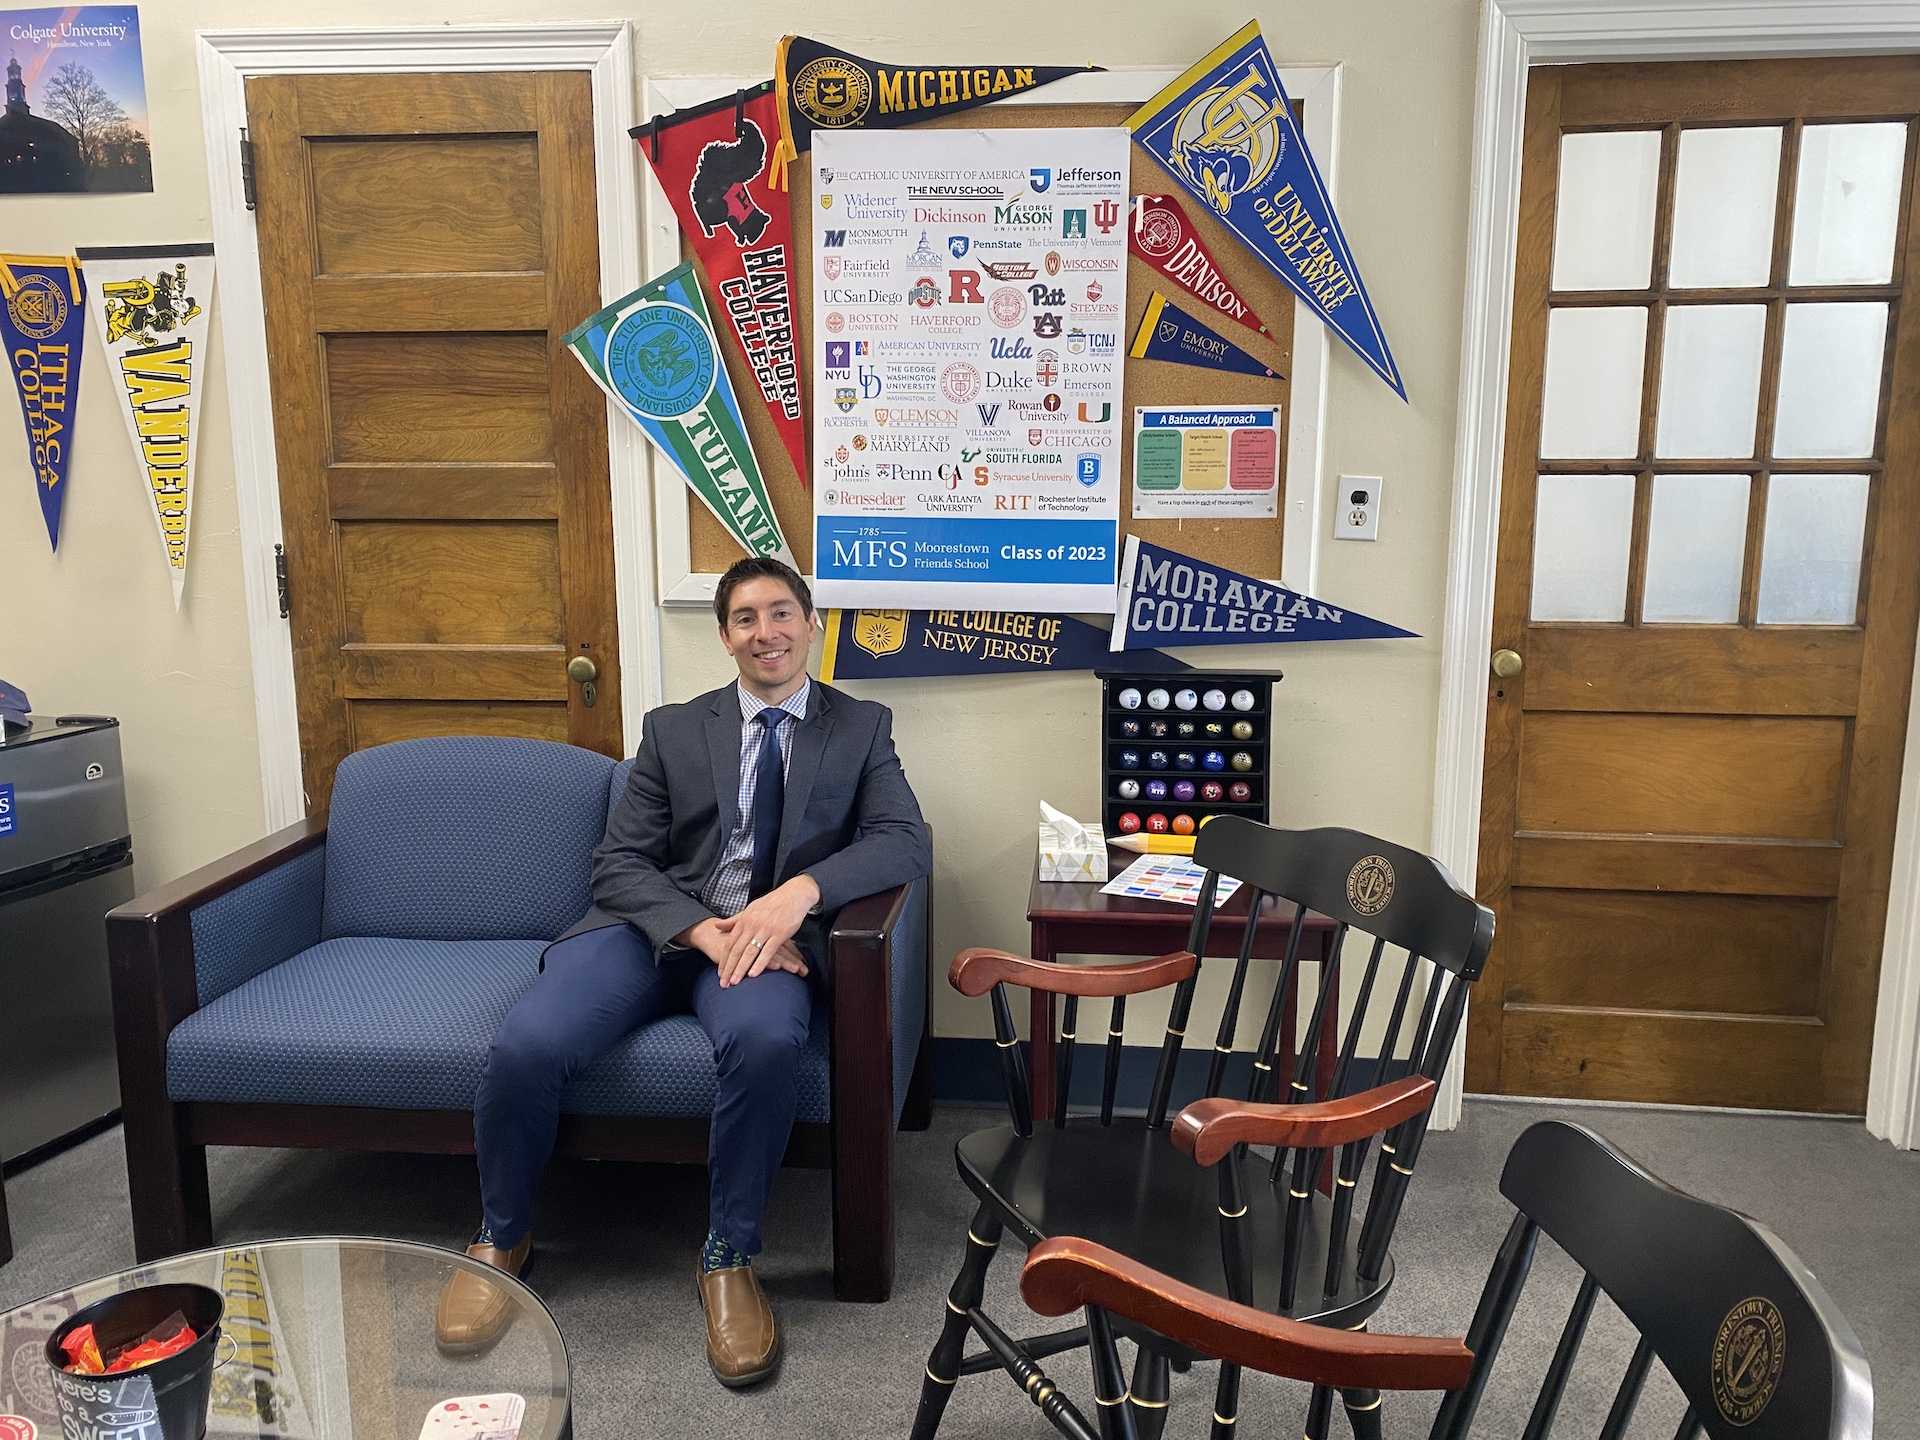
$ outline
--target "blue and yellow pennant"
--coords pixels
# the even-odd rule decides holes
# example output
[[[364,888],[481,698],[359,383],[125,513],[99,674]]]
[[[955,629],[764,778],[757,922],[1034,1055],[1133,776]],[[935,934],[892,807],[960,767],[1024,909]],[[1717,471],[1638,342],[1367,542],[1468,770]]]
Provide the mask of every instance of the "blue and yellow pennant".
[[[21,405],[35,490],[52,547],[56,552],[67,481],[85,327],[85,283],[74,256],[0,255],[0,328]]]

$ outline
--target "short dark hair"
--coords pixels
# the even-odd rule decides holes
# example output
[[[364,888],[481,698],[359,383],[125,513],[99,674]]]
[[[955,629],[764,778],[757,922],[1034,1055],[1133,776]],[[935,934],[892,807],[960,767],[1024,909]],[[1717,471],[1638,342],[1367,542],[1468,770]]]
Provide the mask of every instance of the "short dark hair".
[[[727,626],[732,593],[741,584],[756,578],[769,578],[783,583],[799,601],[808,615],[815,613],[810,589],[801,575],[780,560],[762,556],[749,556],[739,560],[730,566],[717,583],[714,600],[714,611],[718,626],[723,629]]]

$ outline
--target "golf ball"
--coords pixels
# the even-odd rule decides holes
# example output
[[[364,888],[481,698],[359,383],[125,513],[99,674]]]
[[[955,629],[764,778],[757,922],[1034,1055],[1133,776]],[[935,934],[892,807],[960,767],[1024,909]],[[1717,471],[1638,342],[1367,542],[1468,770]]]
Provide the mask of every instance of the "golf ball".
[[[1224,798],[1225,789],[1221,782],[1209,780],[1202,783],[1200,789],[1200,798],[1205,801],[1218,802]]]
[[[1191,770],[1195,768],[1197,762],[1194,752],[1187,750],[1180,750],[1174,756],[1174,768],[1182,770]]]
[[[1145,782],[1144,793],[1146,798],[1155,801],[1164,801],[1168,796],[1168,785],[1166,781],[1158,779],[1151,779]]]
[[[1253,690],[1243,688],[1235,690],[1231,697],[1231,703],[1234,709],[1241,711],[1251,711],[1255,706],[1255,698]]]
[[[1203,706],[1210,711],[1223,711],[1228,703],[1226,694],[1223,690],[1216,688],[1205,691],[1201,698]]]
[[[1169,733],[1169,725],[1167,721],[1156,719],[1147,722],[1147,734],[1153,738],[1166,738]]]
[[[1146,817],[1145,828],[1149,833],[1164,834],[1169,830],[1169,819],[1162,813],[1155,812]]]
[[[1249,752],[1243,751],[1235,751],[1231,758],[1231,765],[1234,770],[1244,772],[1253,769],[1253,758]]]
[[[1155,750],[1148,753],[1146,758],[1147,768],[1155,770],[1166,770],[1170,764],[1167,752],[1160,750]]]
[[[1190,835],[1195,832],[1196,826],[1193,817],[1183,813],[1174,815],[1171,821],[1171,828],[1173,833],[1179,835]]]
[[[1196,787],[1193,781],[1182,780],[1174,783],[1172,790],[1172,796],[1176,801],[1185,802],[1192,802],[1196,797]]]
[[[1251,785],[1244,781],[1236,781],[1231,784],[1228,791],[1229,799],[1238,803],[1244,803],[1252,800],[1253,794]]]
[[[1176,708],[1183,711],[1190,711],[1196,708],[1199,702],[1199,698],[1196,692],[1191,689],[1183,688],[1174,694],[1173,701]]]
[[[1201,756],[1201,763],[1204,769],[1211,771],[1224,771],[1227,767],[1227,761],[1223,753],[1217,750],[1208,750]]]
[[[1138,719],[1127,718],[1120,721],[1120,733],[1127,738],[1137,738],[1141,732],[1141,723]]]
[[[1168,708],[1170,703],[1169,691],[1157,688],[1148,692],[1146,696],[1146,703],[1149,708],[1157,710],[1164,710]],[[1242,708],[1251,708],[1251,699],[1249,705]]]
[[[1118,756],[1118,766],[1123,769],[1139,769],[1141,764],[1141,755],[1137,750],[1123,749]]]
[[[1119,798],[1130,800],[1137,799],[1141,793],[1140,782],[1130,778],[1119,781],[1116,788],[1116,792]]]
[[[1140,830],[1142,824],[1140,816],[1136,812],[1128,811],[1119,815],[1116,824],[1120,832],[1130,834]]]
[[[1122,708],[1131,710],[1139,708],[1142,702],[1142,695],[1140,689],[1129,687],[1121,690],[1117,696],[1118,702]]]
[[[1254,728],[1252,722],[1244,720],[1233,722],[1232,735],[1234,739],[1243,741],[1253,738]]]

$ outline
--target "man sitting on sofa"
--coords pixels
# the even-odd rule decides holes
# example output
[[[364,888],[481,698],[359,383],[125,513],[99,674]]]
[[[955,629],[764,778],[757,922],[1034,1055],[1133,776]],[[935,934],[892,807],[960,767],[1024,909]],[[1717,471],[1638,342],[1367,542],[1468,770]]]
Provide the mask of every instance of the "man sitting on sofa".
[[[711,1040],[718,1074],[709,1155],[711,1219],[697,1262],[710,1365],[723,1386],[744,1386],[771,1375],[781,1355],[775,1318],[751,1267],[769,1189],[788,1142],[796,1105],[795,1073],[806,1037],[830,918],[844,903],[930,874],[930,838],[891,738],[891,711],[810,680],[806,670],[815,618],[809,588],[797,573],[777,560],[748,557],[726,571],[714,595],[720,641],[739,669],[738,683],[648,713],[628,783],[594,855],[590,912],[543,954],[542,974],[504,1019],[492,1046],[474,1110],[484,1221],[467,1254],[516,1275],[529,1259],[534,1190],[554,1145],[562,1088],[632,1030],[666,1014],[692,1011]],[[506,1324],[510,1303],[497,1286],[463,1273],[451,1280],[440,1301],[435,1327],[442,1348],[467,1352],[492,1344]]]

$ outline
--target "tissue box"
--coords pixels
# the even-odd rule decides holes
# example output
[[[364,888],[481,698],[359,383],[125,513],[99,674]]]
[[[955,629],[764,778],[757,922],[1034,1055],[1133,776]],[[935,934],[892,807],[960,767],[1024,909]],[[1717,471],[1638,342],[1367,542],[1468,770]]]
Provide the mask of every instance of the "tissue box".
[[[1087,836],[1063,839],[1055,827],[1044,822],[1039,825],[1039,879],[1046,881],[1105,882],[1109,879],[1107,848],[1103,829],[1097,824],[1086,825]]]

